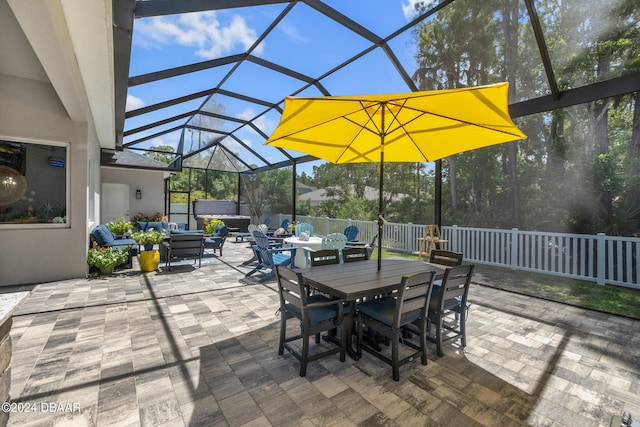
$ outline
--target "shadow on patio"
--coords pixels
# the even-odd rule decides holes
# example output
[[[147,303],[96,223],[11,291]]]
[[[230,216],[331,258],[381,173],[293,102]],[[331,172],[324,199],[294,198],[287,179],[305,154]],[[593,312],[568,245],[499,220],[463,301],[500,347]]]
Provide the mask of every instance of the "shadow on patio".
[[[12,413],[8,425],[169,425],[173,426],[246,425],[524,425],[608,426],[612,416],[627,410],[638,414],[637,394],[640,389],[640,339],[633,333],[639,322],[475,285],[469,291],[472,305],[468,323],[468,346],[463,352],[456,344],[445,347],[445,357],[439,359],[430,345],[428,366],[415,362],[401,368],[401,382],[393,382],[389,367],[366,353],[360,361],[339,362],[338,355],[310,363],[305,379],[298,376],[299,363],[290,355],[277,356],[278,318],[275,314],[278,304],[275,281],[260,285],[243,279],[248,268],[241,263],[251,256],[245,243],[226,247],[224,257],[210,257],[200,269],[187,264],[172,271],[142,274],[132,271],[106,279],[74,280],[38,285],[16,313],[13,326],[12,401],[25,403],[58,402],[57,411]]]

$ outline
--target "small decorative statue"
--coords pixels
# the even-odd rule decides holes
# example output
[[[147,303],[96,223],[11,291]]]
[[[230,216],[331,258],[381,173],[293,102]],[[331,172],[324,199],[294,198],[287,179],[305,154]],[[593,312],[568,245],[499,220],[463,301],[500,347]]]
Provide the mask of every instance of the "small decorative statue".
[[[299,239],[302,241],[309,241],[309,232],[304,231],[306,232],[300,232]]]

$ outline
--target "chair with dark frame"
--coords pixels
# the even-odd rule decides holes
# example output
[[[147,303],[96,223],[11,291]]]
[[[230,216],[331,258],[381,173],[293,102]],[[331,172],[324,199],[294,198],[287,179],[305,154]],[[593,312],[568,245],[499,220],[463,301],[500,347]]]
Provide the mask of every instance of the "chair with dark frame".
[[[316,344],[320,344],[320,333],[327,331],[334,331],[343,324],[343,300],[330,298],[323,295],[307,295],[302,275],[278,264],[276,271],[280,301],[280,310],[281,322],[278,354],[282,356],[286,348],[294,357],[300,361],[300,367],[299,376],[305,377],[308,362],[339,352],[341,362],[345,361],[346,328],[341,328],[342,333],[339,346],[310,355],[309,338],[314,335]],[[296,318],[301,326],[299,334],[292,336],[287,336],[287,319]],[[300,351],[289,343],[302,339],[302,347]]]
[[[462,348],[466,347],[466,320],[469,306],[467,300],[471,279],[474,269],[473,265],[454,266],[446,270],[440,286],[435,285],[428,312],[429,323],[434,326],[435,336],[429,335],[428,339],[436,344],[438,356],[442,357],[444,353],[442,347],[444,343],[460,338]]]
[[[171,271],[171,260],[178,260],[193,259],[195,264],[198,260],[198,267],[201,267],[202,256],[204,251],[204,233],[184,233],[176,234],[172,233],[169,237],[162,242],[163,248],[166,252],[165,264]]]
[[[423,366],[427,364],[426,338],[428,321],[427,315],[433,284],[434,272],[430,271],[403,277],[398,291],[391,295],[366,301],[357,305],[358,355],[363,349],[391,365],[393,379],[399,382],[399,367],[413,360],[419,355]],[[363,343],[363,331],[365,324],[369,331],[377,332],[391,342],[391,358],[371,347]],[[419,344],[404,339],[404,344],[415,351],[399,360],[399,342],[402,337],[404,327],[413,323],[418,324]]]
[[[309,254],[309,259],[311,267],[323,265],[336,264],[340,264],[340,254],[338,249],[320,249],[322,250],[311,251]]]
[[[433,249],[430,254],[430,258],[429,262],[452,267],[461,265],[463,260],[463,254],[458,252],[449,251],[445,250]]]
[[[357,247],[355,246],[353,247],[345,247],[342,251],[342,259],[343,263],[367,260],[369,259],[369,253],[366,247],[362,246]]]

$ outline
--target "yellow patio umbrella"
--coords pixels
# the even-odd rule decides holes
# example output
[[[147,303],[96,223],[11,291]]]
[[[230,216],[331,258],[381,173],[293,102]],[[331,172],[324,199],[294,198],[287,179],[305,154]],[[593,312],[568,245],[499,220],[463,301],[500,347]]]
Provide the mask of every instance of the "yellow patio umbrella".
[[[458,153],[527,137],[513,123],[508,112],[508,82],[490,85],[458,89],[375,95],[311,97],[287,97],[279,126],[264,144],[297,151],[336,163],[380,162],[379,212],[379,248],[381,248],[383,216],[383,175],[385,162],[430,162]],[[381,249],[378,254],[378,270],[381,262]]]

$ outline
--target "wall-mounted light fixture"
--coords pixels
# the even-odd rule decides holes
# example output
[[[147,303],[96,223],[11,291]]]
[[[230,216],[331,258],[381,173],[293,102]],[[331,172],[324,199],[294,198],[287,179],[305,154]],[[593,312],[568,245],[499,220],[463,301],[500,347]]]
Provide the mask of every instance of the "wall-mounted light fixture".
[[[142,200],[142,194],[140,189],[137,189],[135,195],[136,193],[136,199],[140,200],[141,198]]]

